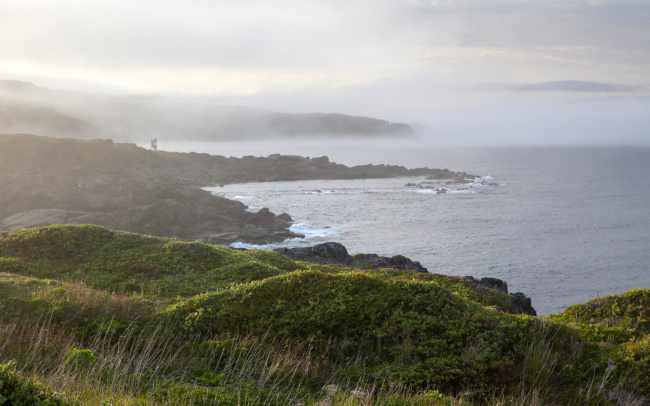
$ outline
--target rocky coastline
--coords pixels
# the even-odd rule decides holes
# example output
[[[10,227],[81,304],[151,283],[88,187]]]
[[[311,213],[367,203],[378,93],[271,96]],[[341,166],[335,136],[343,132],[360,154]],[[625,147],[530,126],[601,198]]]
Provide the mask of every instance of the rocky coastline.
[[[110,140],[91,140],[61,139],[22,134],[0,134],[0,231],[62,223],[69,224],[96,224],[112,229],[218,244],[227,244],[237,241],[258,244],[278,243],[288,238],[303,237],[289,230],[292,220],[289,214],[274,214],[265,208],[256,213],[249,212],[244,204],[213,195],[199,187],[231,183],[329,179],[351,179],[425,176],[459,181],[474,176],[461,172],[428,168],[408,169],[402,166],[380,165],[365,165],[349,167],[331,162],[327,156],[315,158],[275,154],[267,157],[246,156],[239,158],[193,153],[177,153],[147,150],[132,144],[115,143]]]
[[[253,214],[243,203],[214,195],[199,187],[223,183],[326,179],[346,179],[418,176],[461,181],[474,176],[442,169],[408,169],[402,166],[368,165],[349,167],[331,162],[327,157],[312,158],[277,154],[266,157],[227,158],[220,156],[149,151],[131,144],[121,144],[106,140],[87,141],[24,135],[0,135],[0,232],[56,224],[95,224],[111,229],[171,238],[225,245],[238,241],[256,244],[280,243],[289,238],[304,237],[289,230],[293,220],[289,214],[274,214],[266,207]],[[303,248],[276,248],[276,252],[290,259],[368,269],[408,270],[424,273],[430,272],[418,262],[400,255],[388,257],[371,254],[350,255],[342,244],[332,242]],[[506,282],[490,278],[476,279],[467,277],[468,285],[476,290],[496,289],[508,295]],[[519,313],[535,314],[528,298],[520,293],[510,294],[512,307]]]

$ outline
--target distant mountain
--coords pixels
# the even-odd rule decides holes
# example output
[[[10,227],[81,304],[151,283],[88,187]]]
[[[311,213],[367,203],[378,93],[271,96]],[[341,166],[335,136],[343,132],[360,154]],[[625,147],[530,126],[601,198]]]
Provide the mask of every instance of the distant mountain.
[[[408,124],[395,123],[373,118],[321,113],[298,114],[284,113],[238,106],[223,106],[211,99],[199,98],[179,98],[93,95],[84,93],[46,89],[27,82],[13,81],[0,81],[0,133],[31,133],[40,135],[81,138],[111,138],[122,141],[132,141],[144,138],[163,137],[169,140],[206,141],[247,140],[278,138],[310,139],[317,138],[388,138],[395,139],[416,138],[415,132]]]

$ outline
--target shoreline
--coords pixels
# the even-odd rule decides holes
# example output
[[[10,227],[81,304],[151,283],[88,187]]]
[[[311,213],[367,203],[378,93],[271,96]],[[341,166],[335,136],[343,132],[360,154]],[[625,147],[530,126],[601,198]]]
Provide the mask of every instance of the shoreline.
[[[265,157],[245,156],[241,158],[228,158],[216,155],[145,150],[132,144],[115,143],[110,140],[92,140],[60,139],[22,134],[17,135],[3,134],[0,138],[0,192],[0,231],[59,223],[72,224],[98,224],[108,228],[217,244],[227,244],[239,241],[256,244],[278,243],[290,238],[303,238],[304,235],[289,230],[293,220],[287,213],[277,215],[264,208],[256,213],[250,213],[242,202],[215,196],[200,186],[239,183],[303,180],[388,178],[410,176],[425,176],[437,179],[464,179],[474,176],[463,172],[424,168],[408,169],[404,166],[371,164],[349,167],[332,162],[325,156],[313,158],[275,154]]]

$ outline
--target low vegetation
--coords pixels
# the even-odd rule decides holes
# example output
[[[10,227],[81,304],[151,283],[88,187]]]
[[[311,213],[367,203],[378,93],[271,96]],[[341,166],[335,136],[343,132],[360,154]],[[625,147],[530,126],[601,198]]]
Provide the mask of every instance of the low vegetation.
[[[643,405],[650,396],[650,290],[636,290],[574,306],[557,315],[543,317],[509,314],[508,296],[496,290],[473,291],[464,279],[406,271],[366,270],[291,261],[273,252],[257,250],[239,251],[216,246],[110,231],[98,226],[54,226],[0,233],[0,405],[393,405]]]

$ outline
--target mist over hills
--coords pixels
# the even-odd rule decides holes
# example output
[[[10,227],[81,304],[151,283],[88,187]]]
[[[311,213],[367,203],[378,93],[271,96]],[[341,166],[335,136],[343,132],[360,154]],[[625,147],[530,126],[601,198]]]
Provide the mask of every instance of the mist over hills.
[[[407,124],[390,122],[380,119],[332,113],[310,113],[294,114],[247,107],[222,105],[210,98],[184,98],[100,95],[43,88],[28,82],[0,80],[0,133],[30,133],[48,136],[62,136],[86,139],[99,138],[110,138],[120,141],[131,141],[157,137],[180,141],[224,141],[286,138],[299,139],[330,138],[357,138],[412,139],[416,137],[415,131]]]

